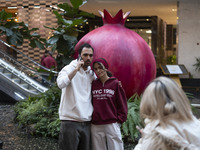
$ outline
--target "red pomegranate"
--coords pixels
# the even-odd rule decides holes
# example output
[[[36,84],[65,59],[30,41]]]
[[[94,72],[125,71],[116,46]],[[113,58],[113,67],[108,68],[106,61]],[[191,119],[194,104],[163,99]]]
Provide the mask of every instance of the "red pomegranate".
[[[97,58],[102,57],[106,59],[109,65],[109,69],[113,74],[116,77],[120,80],[128,98],[130,98],[133,94],[137,93],[140,95],[151,80],[153,80],[156,76],[156,65],[155,61],[154,56],[146,41],[135,32],[129,29],[124,27],[125,22],[130,12],[123,15],[122,9],[113,18],[104,8],[104,13],[100,11],[103,21],[104,25],[103,26],[93,30],[80,39],[75,48],[75,59],[78,55],[78,47],[84,43],[89,43],[94,49],[94,59]]]

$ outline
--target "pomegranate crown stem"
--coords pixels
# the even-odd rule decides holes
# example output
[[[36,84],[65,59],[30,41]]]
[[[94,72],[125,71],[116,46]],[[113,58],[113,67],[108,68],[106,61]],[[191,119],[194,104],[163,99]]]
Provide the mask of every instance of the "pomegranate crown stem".
[[[104,11],[105,12],[99,11],[99,12],[102,18],[104,24],[120,24],[124,25],[127,18],[130,14],[130,11],[129,11],[124,14],[123,13],[122,9],[119,10],[117,14],[113,17],[112,16],[105,8]]]

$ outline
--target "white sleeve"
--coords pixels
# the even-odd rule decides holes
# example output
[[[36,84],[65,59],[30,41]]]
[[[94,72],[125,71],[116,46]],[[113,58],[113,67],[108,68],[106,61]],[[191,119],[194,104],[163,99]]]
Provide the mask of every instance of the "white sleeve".
[[[68,66],[65,66],[59,73],[57,79],[57,84],[60,89],[64,88],[69,85],[71,81],[70,81],[68,76],[69,72],[71,69],[70,68],[72,67]]]

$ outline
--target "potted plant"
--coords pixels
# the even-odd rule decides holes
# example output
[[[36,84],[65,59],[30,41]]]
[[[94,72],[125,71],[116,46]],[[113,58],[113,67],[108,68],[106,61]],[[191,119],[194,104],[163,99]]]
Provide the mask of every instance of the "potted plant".
[[[195,67],[195,71],[196,71],[200,72],[200,57],[195,57],[196,61],[196,63],[192,65]]]

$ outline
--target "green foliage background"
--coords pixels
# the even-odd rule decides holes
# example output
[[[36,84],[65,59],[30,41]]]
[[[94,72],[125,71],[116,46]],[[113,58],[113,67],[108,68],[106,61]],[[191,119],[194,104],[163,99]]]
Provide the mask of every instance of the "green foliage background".
[[[127,121],[122,124],[122,133],[124,140],[132,139],[130,140],[135,143],[136,143],[140,137],[141,134],[140,133],[136,127],[136,126],[140,126],[138,127],[143,128],[144,126],[142,118],[141,120],[139,109],[140,105],[141,97],[136,94],[134,94],[130,99],[129,97],[128,104],[128,110]]]
[[[5,12],[4,10],[0,12],[0,36],[6,35],[7,40],[8,44],[19,46],[23,45],[24,39],[28,39],[30,42],[30,46],[34,48],[38,47],[41,49],[46,49],[50,47],[53,53],[56,49],[60,57],[57,57],[58,70],[59,70],[73,59],[72,55],[74,54],[74,48],[77,42],[77,36],[79,32],[83,32],[77,27],[85,24],[87,20],[86,18],[92,18],[95,16],[92,14],[80,11],[79,8],[87,2],[82,0],[70,0],[71,4],[70,6],[68,3],[59,4],[58,7],[64,11],[62,12],[55,10],[52,12],[56,15],[58,26],[56,27],[45,27],[52,30],[53,32],[52,36],[47,40],[40,37],[37,33],[38,28],[29,29],[27,24],[23,22],[18,23],[14,21],[11,14]],[[36,96],[32,96],[25,100],[19,102],[15,105],[14,109],[17,115],[16,117],[16,121],[30,132],[35,135],[47,136],[49,137],[58,138],[59,131],[60,127],[60,122],[58,114],[58,109],[60,100],[61,90],[57,86],[53,86],[47,91]],[[128,101],[128,117],[126,122],[121,126],[122,134],[124,138],[131,138],[133,141],[138,139],[139,133],[136,128],[136,125],[142,126],[142,122],[139,116],[139,111],[140,97],[137,95],[133,95]],[[30,131],[29,129],[30,127],[35,129]],[[10,21],[6,20],[10,19]]]
[[[31,124],[34,128],[35,132],[31,134],[46,136],[57,138],[58,137],[60,121],[59,120],[58,113],[58,109],[60,100],[61,90],[56,86],[54,86],[44,93],[42,93],[39,95],[30,97],[24,101],[20,101],[16,103],[14,109],[17,115],[16,117],[16,121],[21,125],[28,129],[28,128]]]
[[[0,11],[0,36],[6,35],[6,41],[11,45],[20,46],[23,44],[24,40],[24,39],[28,39],[30,42],[30,44],[29,45],[34,48],[37,46],[38,47],[41,49],[44,49],[44,47],[46,40],[40,37],[40,35],[35,32],[39,29],[38,28],[34,28],[30,29],[28,28],[28,24],[26,24],[23,22],[15,22],[13,17],[12,19],[12,14],[10,13],[5,12],[5,10],[1,10],[3,11]]]
[[[60,128],[60,123],[58,113],[58,109],[60,100],[61,90],[56,86],[54,86],[44,93],[41,93],[41,94],[37,96],[29,97],[27,100],[18,102],[15,106],[14,109],[17,115],[16,119],[18,123],[24,127],[28,130],[29,126],[33,126],[34,128],[34,133],[32,130],[31,133],[35,135],[46,136],[56,138],[58,138],[58,136]],[[123,124],[121,129],[122,133],[124,139],[131,139],[133,142],[138,140],[139,136],[139,132],[136,128],[136,125],[143,127],[143,124],[141,118],[140,120],[139,111],[140,98],[139,96],[135,94],[128,101],[128,116],[127,121]]]

